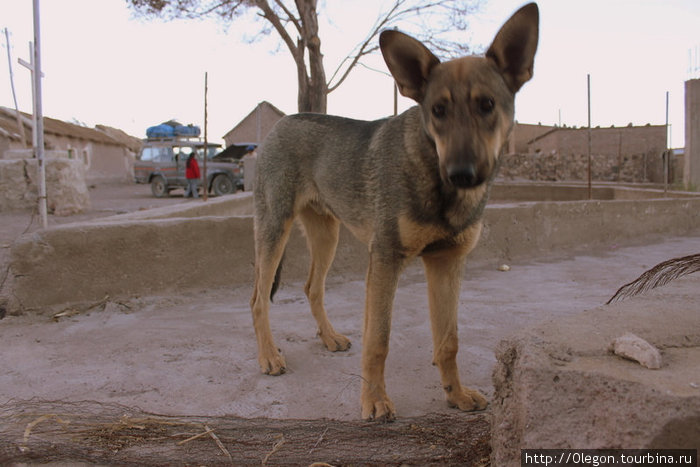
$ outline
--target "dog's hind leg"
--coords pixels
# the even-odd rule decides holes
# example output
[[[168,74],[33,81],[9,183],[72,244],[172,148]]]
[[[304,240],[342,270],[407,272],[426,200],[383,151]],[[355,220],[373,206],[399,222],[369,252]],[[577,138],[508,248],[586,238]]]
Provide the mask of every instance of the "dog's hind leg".
[[[308,280],[305,286],[305,292],[309,300],[311,311],[317,323],[319,336],[328,350],[333,351],[344,351],[350,348],[351,343],[347,337],[336,332],[328,319],[324,306],[325,279],[335,255],[339,234],[339,222],[335,217],[318,213],[311,207],[306,207],[299,214],[306,234],[307,242],[311,257],[311,263]]]
[[[458,349],[457,316],[461,277],[461,272],[464,262],[464,258],[473,245],[468,244],[427,254],[423,258],[428,286],[429,303],[434,347],[434,364],[438,366],[440,372],[442,385],[445,392],[448,405],[465,411],[480,410],[484,409],[488,403],[484,396],[477,391],[461,385],[456,360]]]
[[[286,361],[274,343],[269,320],[270,296],[277,269],[281,261],[293,222],[291,217],[278,223],[266,220],[265,216],[260,216],[256,218],[255,233],[255,252],[256,258],[254,291],[251,300],[251,309],[258,347],[258,360],[263,374],[278,375],[284,373],[286,369]]]

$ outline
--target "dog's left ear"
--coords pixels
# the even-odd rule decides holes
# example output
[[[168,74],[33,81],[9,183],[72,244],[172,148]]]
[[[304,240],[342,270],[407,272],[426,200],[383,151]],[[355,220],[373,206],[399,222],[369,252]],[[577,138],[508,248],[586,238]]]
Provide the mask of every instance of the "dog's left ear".
[[[428,77],[432,69],[441,61],[419,41],[403,33],[393,30],[386,30],[381,33],[379,40],[381,50],[386,63],[402,95],[413,99],[419,103],[423,100]]]
[[[510,90],[515,94],[524,83],[531,79],[533,74],[534,58],[538,43],[539,19],[539,11],[536,3],[530,3],[521,8],[503,25],[486,53],[486,57],[494,62],[503,75]]]

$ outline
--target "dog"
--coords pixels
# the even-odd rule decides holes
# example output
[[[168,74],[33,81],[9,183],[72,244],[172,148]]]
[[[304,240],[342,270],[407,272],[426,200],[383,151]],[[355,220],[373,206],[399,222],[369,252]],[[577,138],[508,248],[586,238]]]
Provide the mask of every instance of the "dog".
[[[384,373],[389,341],[392,304],[400,272],[413,257],[422,257],[428,286],[430,320],[434,345],[433,362],[438,368],[448,404],[464,411],[483,410],[488,402],[480,392],[461,385],[456,362],[458,347],[457,316],[461,275],[465,258],[477,243],[482,227],[482,216],[501,153],[508,140],[514,120],[514,94],[532,77],[539,32],[539,11],[535,2],[522,7],[502,26],[484,56],[469,56],[441,63],[420,41],[395,30],[383,30],[379,39],[381,52],[401,94],[419,103],[398,116],[376,121],[361,121],[319,114],[297,114],[281,119],[267,137],[257,163],[254,193],[255,281],[251,307],[258,348],[258,362],[264,374],[281,375],[287,366],[272,337],[269,320],[270,303],[279,282],[279,268],[294,219],[300,219],[311,255],[310,274],[304,288],[323,343],[329,351],[346,351],[352,343],[330,325],[324,306],[325,279],[336,251],[341,221],[369,250],[362,344],[361,414],[364,420],[393,421],[396,410],[385,389]]]

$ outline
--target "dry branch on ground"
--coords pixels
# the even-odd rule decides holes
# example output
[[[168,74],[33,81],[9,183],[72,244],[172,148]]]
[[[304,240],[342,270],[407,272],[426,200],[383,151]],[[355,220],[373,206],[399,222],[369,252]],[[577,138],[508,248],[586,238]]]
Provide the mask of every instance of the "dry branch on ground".
[[[247,419],[231,417],[164,416],[145,413],[129,407],[88,402],[67,403],[22,401],[8,403],[0,408],[0,465],[18,462],[82,462],[100,464],[139,465],[308,465],[318,462],[334,465],[489,465],[489,422],[487,413],[435,415],[401,419],[392,424],[377,424],[358,421]]]

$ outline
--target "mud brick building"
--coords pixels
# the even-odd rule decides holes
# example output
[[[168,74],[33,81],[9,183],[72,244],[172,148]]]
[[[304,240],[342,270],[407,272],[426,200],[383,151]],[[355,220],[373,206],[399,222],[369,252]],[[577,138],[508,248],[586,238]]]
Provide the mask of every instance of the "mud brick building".
[[[509,154],[505,157],[501,174],[507,178],[522,178],[534,180],[582,180],[587,178],[588,156],[588,128],[577,128],[522,124],[516,123],[509,146]],[[626,127],[596,127],[591,130],[592,171],[594,180],[610,181],[663,183],[664,165],[664,154],[666,150],[666,125],[656,125],[634,126],[630,125]],[[682,162],[672,159],[669,177],[671,182],[682,176]]]
[[[223,138],[227,147],[236,144],[244,144],[253,143],[260,146],[269,132],[277,121],[286,115],[283,112],[267,101],[262,101],[245,117],[235,126],[224,135]]]

